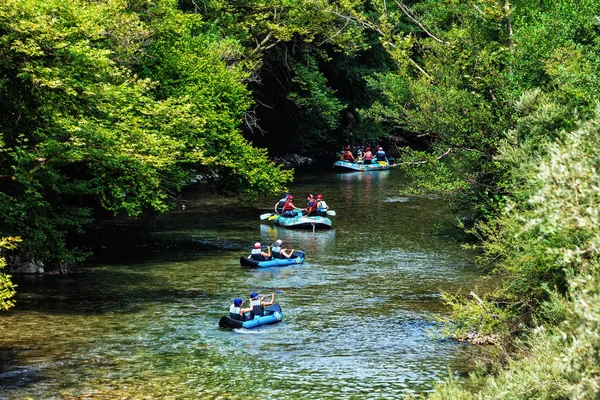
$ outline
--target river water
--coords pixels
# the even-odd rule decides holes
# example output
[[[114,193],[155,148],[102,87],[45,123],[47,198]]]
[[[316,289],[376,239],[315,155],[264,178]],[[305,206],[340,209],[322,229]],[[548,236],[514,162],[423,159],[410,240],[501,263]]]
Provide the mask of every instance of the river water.
[[[323,194],[331,209],[336,211],[331,231],[299,231],[276,227],[257,216],[270,210],[278,198],[264,199],[251,207],[205,194],[200,186],[179,199],[186,209],[168,213],[148,229],[136,230],[125,225],[103,244],[103,254],[84,272],[63,277],[18,277],[17,307],[0,316],[0,398],[5,399],[151,399],[399,399],[408,393],[429,392],[436,382],[448,376],[448,371],[468,372],[472,349],[454,342],[432,338],[428,331],[436,327],[432,317],[446,311],[440,301],[440,292],[472,288],[481,275],[473,263],[474,255],[446,236],[434,235],[436,224],[450,217],[443,200],[425,196],[401,196],[398,191],[404,183],[398,170],[341,174],[331,172],[299,175],[290,188],[299,206],[308,192]],[[284,322],[252,330],[226,330],[218,328],[218,318],[226,314],[232,297],[247,298],[250,292],[274,293],[284,312]],[[239,256],[248,254],[254,241],[270,244],[279,237],[287,248],[304,249],[308,257],[303,265],[255,270],[240,268]]]

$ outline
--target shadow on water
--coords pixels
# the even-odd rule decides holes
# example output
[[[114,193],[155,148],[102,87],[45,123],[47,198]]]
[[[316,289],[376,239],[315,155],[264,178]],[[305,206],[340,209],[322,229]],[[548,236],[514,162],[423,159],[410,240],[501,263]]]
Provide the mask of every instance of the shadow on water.
[[[199,299],[209,296],[199,290],[183,289],[174,284],[170,286],[158,278],[147,275],[140,271],[120,271],[115,269],[107,270],[96,269],[92,272],[82,273],[65,277],[53,276],[42,277],[32,276],[20,276],[13,279],[19,288],[16,298],[18,305],[14,313],[34,311],[38,313],[62,315],[77,314],[84,316],[118,313],[137,313],[150,301],[161,301],[170,302],[183,299]],[[143,269],[145,264],[139,262],[138,266]]]

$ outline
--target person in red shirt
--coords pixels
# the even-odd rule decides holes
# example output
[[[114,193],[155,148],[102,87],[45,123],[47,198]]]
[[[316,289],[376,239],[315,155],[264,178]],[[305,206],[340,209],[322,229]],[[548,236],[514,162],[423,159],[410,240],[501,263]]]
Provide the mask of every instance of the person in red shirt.
[[[295,216],[296,212],[294,211],[298,208],[293,204],[294,195],[289,195],[286,201],[283,206],[283,216],[286,217],[291,217]]]
[[[353,154],[352,153],[351,149],[348,145],[347,147],[346,145],[344,155],[344,160],[348,162],[355,162],[355,158]]]
[[[305,210],[304,214],[308,216],[313,216],[317,214],[317,202],[314,198],[312,194],[308,194],[306,198],[307,198],[307,206]]]

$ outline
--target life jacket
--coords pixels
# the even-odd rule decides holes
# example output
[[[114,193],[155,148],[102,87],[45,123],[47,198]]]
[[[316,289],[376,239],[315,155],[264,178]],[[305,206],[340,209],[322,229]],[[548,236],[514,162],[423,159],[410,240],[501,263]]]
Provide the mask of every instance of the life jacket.
[[[369,150],[370,151],[366,151],[363,158],[366,160],[372,160],[373,156],[372,152]]]
[[[280,215],[281,214],[283,213],[283,209],[285,202],[286,204],[287,198],[283,198],[279,200],[277,207],[277,211]]]
[[[317,202],[317,208],[322,209],[328,210],[327,209],[329,208],[324,200],[320,200],[318,201]]]
[[[281,255],[281,249],[280,245],[276,244],[273,244],[271,247],[271,251],[273,258],[282,258]]]
[[[262,249],[252,249],[250,257],[252,260],[259,261],[265,261],[265,257],[260,253],[262,253]]]
[[[293,204],[291,200],[290,199],[286,199],[286,201],[283,206],[282,210],[285,212],[285,211],[289,211],[294,210]]]
[[[264,308],[261,304],[261,301],[259,297],[258,299],[252,300],[251,299],[251,304],[253,311],[254,316],[263,316],[264,312]]]
[[[349,150],[347,150],[344,155],[345,160],[348,161],[353,161],[353,157],[351,151]]]
[[[314,200],[310,200],[307,205],[307,215],[313,215],[316,213],[317,207],[317,202],[313,199]]]
[[[378,152],[377,150],[376,156],[378,161],[385,161],[386,157],[386,155],[384,151],[383,150],[379,150]]]
[[[328,207],[324,200],[319,200],[321,201],[317,201],[317,206],[316,215],[321,216],[326,216],[327,214]]]
[[[237,307],[233,304],[231,304],[229,309],[230,317],[231,319],[236,320],[243,320],[242,316],[240,315],[241,309],[241,307]]]

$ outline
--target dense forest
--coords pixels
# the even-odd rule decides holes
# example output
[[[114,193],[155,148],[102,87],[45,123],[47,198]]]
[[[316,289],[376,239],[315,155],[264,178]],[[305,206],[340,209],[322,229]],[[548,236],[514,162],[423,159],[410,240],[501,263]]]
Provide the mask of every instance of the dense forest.
[[[516,1],[496,0],[311,0],[99,0],[6,0],[0,3],[0,229],[0,246],[59,271],[87,258],[88,251],[71,246],[71,240],[108,215],[148,218],[171,209],[181,188],[200,175],[215,192],[245,200],[282,191],[294,175],[271,161],[273,156],[290,152],[322,158],[344,145],[378,141],[399,146],[402,171],[412,179],[411,191],[447,195],[462,217],[459,222],[472,239],[467,245],[482,248],[481,264],[491,266],[502,283],[493,292],[443,295],[453,312],[444,322],[446,335],[495,345],[497,357],[477,370],[467,390],[452,380],[440,384],[431,398],[517,398],[592,399],[600,390],[600,104],[600,3],[594,0]],[[9,308],[15,289],[4,274],[0,278],[0,308]]]

